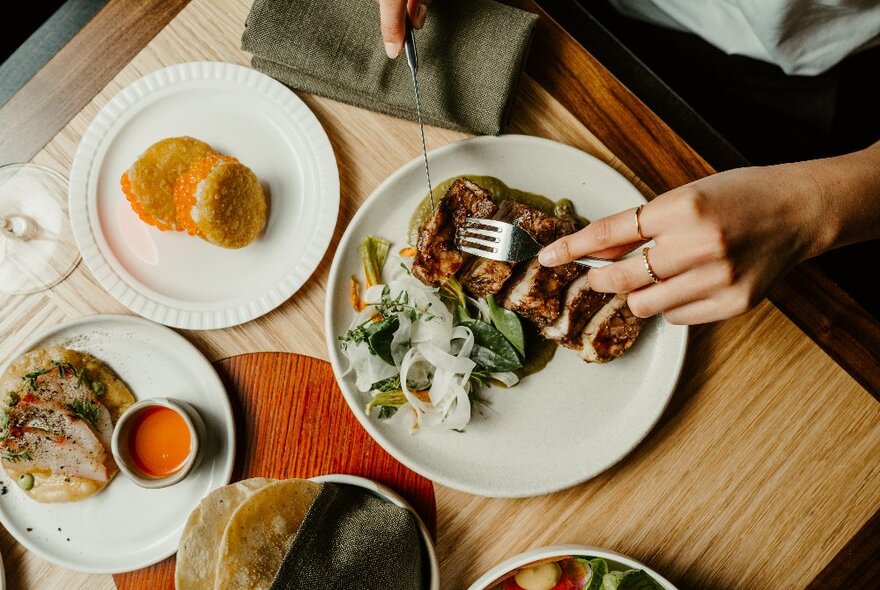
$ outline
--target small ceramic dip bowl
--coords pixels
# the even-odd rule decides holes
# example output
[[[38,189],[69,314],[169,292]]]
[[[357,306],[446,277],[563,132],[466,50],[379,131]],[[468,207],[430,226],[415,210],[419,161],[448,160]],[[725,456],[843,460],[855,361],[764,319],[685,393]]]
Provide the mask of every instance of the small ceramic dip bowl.
[[[122,472],[139,486],[154,489],[168,487],[181,481],[196,468],[204,453],[206,429],[203,419],[193,407],[185,402],[166,398],[152,398],[137,402],[127,409],[119,419],[114,429],[111,444],[113,457]]]

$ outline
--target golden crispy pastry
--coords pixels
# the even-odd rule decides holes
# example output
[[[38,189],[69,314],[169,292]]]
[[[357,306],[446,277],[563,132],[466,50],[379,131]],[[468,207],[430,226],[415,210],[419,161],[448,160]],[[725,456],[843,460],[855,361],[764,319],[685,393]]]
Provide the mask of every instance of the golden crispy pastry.
[[[193,137],[178,137],[163,139],[149,147],[122,176],[121,183],[122,189],[133,209],[143,221],[162,230],[181,230],[177,217],[177,211],[174,199],[174,190],[178,177],[186,171],[196,162],[210,155],[218,153],[209,145]]]
[[[211,155],[192,165],[187,172],[181,175],[175,188],[175,198],[179,226],[215,245],[227,248],[240,248],[249,244],[259,235],[266,223],[267,211],[267,201],[261,185],[253,171],[233,158],[216,155]]]

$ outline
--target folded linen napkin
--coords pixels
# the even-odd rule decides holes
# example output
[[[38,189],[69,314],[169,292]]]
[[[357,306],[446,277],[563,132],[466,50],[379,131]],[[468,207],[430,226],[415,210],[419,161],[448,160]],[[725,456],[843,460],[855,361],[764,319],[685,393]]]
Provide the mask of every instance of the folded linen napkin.
[[[368,0],[254,0],[242,40],[242,48],[253,54],[252,66],[294,88],[376,111],[408,119],[416,119],[411,74],[403,53],[395,60],[388,60],[379,33],[378,3]],[[434,125],[481,134],[498,134],[504,130],[537,17],[533,14],[488,0],[443,0],[432,4],[424,28],[416,32],[419,61],[419,82],[425,121]]]
[[[306,516],[269,590],[295,590],[307,588],[320,588],[374,590],[422,590],[430,585],[427,557],[416,520],[412,513],[373,495],[362,488],[346,485],[324,484]]]

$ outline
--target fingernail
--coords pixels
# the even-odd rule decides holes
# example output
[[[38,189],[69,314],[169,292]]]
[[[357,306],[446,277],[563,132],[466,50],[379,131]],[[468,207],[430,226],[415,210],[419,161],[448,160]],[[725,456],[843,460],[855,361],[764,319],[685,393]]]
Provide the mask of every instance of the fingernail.
[[[556,266],[560,261],[560,256],[556,248],[550,247],[549,246],[542,249],[539,253],[538,257],[539,263],[545,266]]]
[[[400,52],[400,45],[390,42],[385,42],[384,44],[387,56],[392,59],[396,58]]]
[[[427,12],[427,6],[421,3],[417,5],[415,13],[413,20],[413,26],[417,29],[421,29],[424,24]]]

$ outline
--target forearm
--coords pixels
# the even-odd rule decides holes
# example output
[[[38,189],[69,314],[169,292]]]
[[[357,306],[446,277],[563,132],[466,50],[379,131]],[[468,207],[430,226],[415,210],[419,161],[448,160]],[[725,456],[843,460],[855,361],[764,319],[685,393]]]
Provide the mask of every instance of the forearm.
[[[821,223],[814,250],[811,255],[856,242],[880,238],[880,141],[863,150],[842,156],[791,164],[811,179],[811,183],[816,193],[813,197],[818,199]]]

